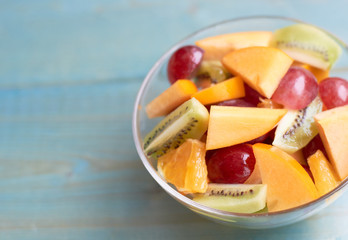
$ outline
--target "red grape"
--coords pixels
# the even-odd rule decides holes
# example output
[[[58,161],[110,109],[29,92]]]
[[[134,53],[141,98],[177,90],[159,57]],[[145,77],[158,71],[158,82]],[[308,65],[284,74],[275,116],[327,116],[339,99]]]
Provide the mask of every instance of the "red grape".
[[[240,99],[233,99],[224,101],[217,104],[217,105],[222,106],[230,106],[247,107],[256,107],[256,104],[254,104],[250,102],[249,102],[243,98],[238,98]]]
[[[245,100],[255,105],[255,106],[260,102],[260,98],[263,98],[262,95],[261,95],[255,90],[251,88],[251,87],[244,83],[245,95]]]
[[[189,45],[180,48],[174,52],[170,59],[168,63],[167,70],[169,81],[172,84],[179,79],[190,79],[195,73],[203,58],[204,50],[196,46]]]
[[[319,134],[317,134],[302,150],[303,155],[305,159],[307,159],[318,150],[321,150],[325,156],[327,158],[328,158],[323,144]]]
[[[345,80],[340,78],[332,77],[324,80],[320,82],[319,87],[319,95],[325,106],[329,109],[345,105],[348,105],[348,81]]]
[[[253,171],[256,162],[251,145],[245,144],[241,144],[233,146],[219,149],[211,151],[206,157],[207,166],[208,172],[208,177],[211,182],[218,183],[244,183],[249,177]]]
[[[269,132],[259,137],[254,139],[247,142],[246,143],[250,144],[261,143],[265,142],[269,137],[270,133]]]
[[[285,108],[292,109],[302,109],[306,107],[310,103],[311,103],[318,94],[318,84],[316,79],[314,75],[309,71],[303,68],[299,67],[291,67],[282,79],[278,87],[274,93],[271,99],[285,106]]]

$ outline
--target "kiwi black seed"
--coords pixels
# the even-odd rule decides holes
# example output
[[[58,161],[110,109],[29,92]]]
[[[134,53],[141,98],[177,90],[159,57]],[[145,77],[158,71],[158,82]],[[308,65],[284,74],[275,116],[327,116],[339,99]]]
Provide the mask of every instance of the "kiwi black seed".
[[[298,23],[276,30],[272,36],[269,45],[280,49],[286,53],[296,61],[302,62],[321,69],[326,70],[331,68],[341,54],[342,50],[337,41],[331,35],[319,28],[306,24]]]
[[[259,211],[265,208],[266,204],[267,185],[263,184],[223,184],[209,183],[207,191],[203,194],[194,194],[193,200],[203,205],[213,208],[221,210],[234,212],[245,213],[251,213]]]

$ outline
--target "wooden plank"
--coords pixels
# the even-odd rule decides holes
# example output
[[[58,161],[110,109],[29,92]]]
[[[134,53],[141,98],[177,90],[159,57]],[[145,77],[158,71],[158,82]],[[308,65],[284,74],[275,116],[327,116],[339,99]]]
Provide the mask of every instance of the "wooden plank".
[[[208,221],[182,206],[166,194],[145,170],[135,150],[132,137],[131,126],[132,109],[136,93],[145,74],[159,57],[173,44],[195,30],[218,21],[242,16],[267,14],[290,16],[310,22],[331,30],[347,41],[348,34],[343,23],[347,18],[345,0],[331,1],[276,1],[272,0],[232,2],[227,0],[215,1],[198,1],[118,0],[78,1],[60,0],[47,1],[33,0],[29,2],[21,1],[0,1],[0,239],[213,239],[348,239],[347,205],[348,197],[347,192],[335,203],[310,219],[287,227],[259,231],[231,228]]]
[[[338,0],[333,4],[328,1],[272,1],[274,0],[232,2],[228,0],[222,0],[217,3],[210,1],[190,1],[180,0],[163,2],[154,0],[142,1],[116,1],[104,0],[82,1],[56,0],[52,1],[32,0],[29,4],[19,1],[2,2],[0,9],[0,87],[5,86],[31,85],[39,83],[75,81],[79,82],[100,79],[108,80],[118,78],[143,77],[155,62],[169,47],[189,34],[201,28],[223,20],[244,16],[257,15],[282,15],[301,19],[331,30],[334,34],[339,34],[342,39],[348,41],[348,34],[343,23],[347,18],[344,10],[345,0]]]

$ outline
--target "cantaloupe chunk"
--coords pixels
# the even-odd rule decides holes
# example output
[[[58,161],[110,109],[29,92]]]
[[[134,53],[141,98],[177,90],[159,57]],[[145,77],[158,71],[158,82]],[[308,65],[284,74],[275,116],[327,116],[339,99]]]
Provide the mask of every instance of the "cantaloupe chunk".
[[[226,34],[209,37],[201,40],[196,41],[196,45],[205,50],[203,58],[205,60],[221,60],[223,56],[232,51],[237,49],[254,46],[268,46],[268,44],[272,35],[272,32],[264,31],[255,31],[251,32],[242,32]]]
[[[263,184],[267,184],[267,205],[269,212],[279,211],[299,206],[314,200],[319,196],[316,188],[312,180],[306,171],[293,157],[281,150],[273,146],[261,143],[253,144],[253,151],[260,170],[262,181]]]
[[[348,106],[342,106],[325,111],[318,114],[314,117],[315,120],[319,129],[319,133],[322,140],[330,161],[337,173],[341,181],[348,176]]]
[[[315,183],[315,185],[320,195],[321,196],[327,193],[337,187],[340,182],[340,181],[335,171],[330,163],[326,158],[324,154],[319,150],[316,151],[318,152],[316,152],[308,158],[308,164],[312,173]]]
[[[235,75],[240,76],[245,80],[248,85],[265,97],[270,98],[278,86],[282,78],[287,72],[293,61],[289,56],[282,51],[278,49],[270,47],[251,47],[247,48],[244,48],[231,52],[223,57],[222,62],[226,69]]]
[[[210,110],[210,114],[207,137],[207,150],[215,149],[234,145],[252,140],[265,134],[274,128],[281,118],[286,114],[287,110],[285,109],[250,108],[246,107],[218,106],[212,106]]]
[[[191,98],[192,95],[198,91],[196,86],[192,81],[185,79],[178,80],[167,89],[154,99],[146,106],[146,112],[149,118],[153,118],[166,115],[168,114],[183,103]]]
[[[215,103],[222,101],[231,99],[244,97],[245,95],[243,80],[239,77],[236,77],[229,79],[212,86],[204,89],[192,95],[192,97],[196,98],[198,100],[204,105]]]

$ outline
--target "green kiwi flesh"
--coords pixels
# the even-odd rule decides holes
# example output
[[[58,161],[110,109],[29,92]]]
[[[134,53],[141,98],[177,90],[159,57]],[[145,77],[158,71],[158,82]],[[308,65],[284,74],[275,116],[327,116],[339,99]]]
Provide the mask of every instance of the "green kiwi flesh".
[[[263,184],[223,184],[209,183],[207,191],[203,194],[196,194],[193,198],[194,201],[205,206],[220,210],[238,213],[254,213],[264,209],[266,205],[267,185]]]
[[[209,116],[208,109],[198,101],[194,97],[181,105],[168,115],[160,122],[155,126],[153,130],[146,135],[144,139],[144,146],[145,154],[156,159],[169,151],[169,150],[178,148],[187,138],[200,139],[206,131],[208,126]]]
[[[323,104],[318,96],[305,108],[300,110],[289,110],[279,122],[276,130],[274,140],[272,144],[273,145],[289,153],[293,153],[299,150],[308,144],[315,136],[319,132],[314,121],[314,116],[318,113],[322,111]]]
[[[270,42],[270,46],[278,48],[282,50],[295,60],[305,63],[324,70],[330,69],[333,64],[339,57],[342,50],[340,46],[333,37],[324,31],[316,27],[306,24],[296,24],[276,30],[273,35]]]

